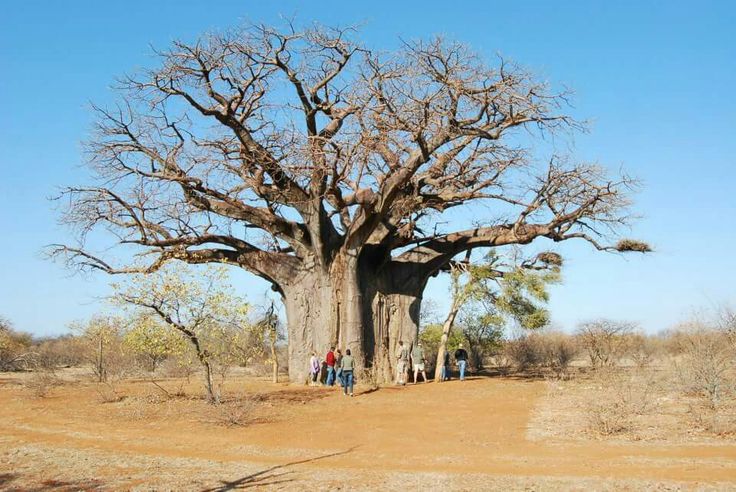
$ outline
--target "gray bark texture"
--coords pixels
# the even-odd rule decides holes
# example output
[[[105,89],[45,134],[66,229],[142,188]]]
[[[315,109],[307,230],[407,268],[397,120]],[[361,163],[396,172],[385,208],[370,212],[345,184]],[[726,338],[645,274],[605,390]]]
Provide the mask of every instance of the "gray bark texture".
[[[296,277],[283,288],[283,296],[287,317],[288,335],[289,373],[291,382],[305,382],[308,377],[308,363],[313,350],[322,358],[331,346],[351,350],[359,369],[371,368],[379,381],[390,381],[395,371],[395,362],[391,356],[401,339],[408,347],[413,344],[417,336],[422,292],[427,280],[420,276],[408,278],[397,275],[401,268],[387,266],[382,272],[372,263],[348,261],[335,267],[331,273],[311,272]]]

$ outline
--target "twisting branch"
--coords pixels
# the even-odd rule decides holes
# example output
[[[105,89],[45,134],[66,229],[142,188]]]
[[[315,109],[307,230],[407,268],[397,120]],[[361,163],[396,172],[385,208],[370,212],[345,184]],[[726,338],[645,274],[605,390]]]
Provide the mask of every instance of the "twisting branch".
[[[49,251],[82,267],[117,273],[154,270],[173,257],[190,262],[225,262],[248,269],[278,285],[301,271],[330,271],[337,258],[357,257],[369,248],[376,270],[416,262],[429,274],[448,264],[455,255],[477,248],[528,243],[542,236],[557,241],[581,239],[604,251],[647,251],[649,246],[632,240],[610,244],[630,221],[628,196],[637,183],[626,175],[613,180],[597,165],[571,164],[556,156],[539,172],[527,139],[583,129],[582,125],[564,113],[570,93],[556,91],[521,67],[502,59],[491,66],[462,44],[439,39],[404,44],[396,53],[376,54],[352,40],[355,30],[316,26],[299,30],[289,23],[284,29],[255,25],[205,36],[193,43],[178,42],[158,53],[159,66],[120,80],[121,101],[115,109],[97,108],[97,132],[87,146],[96,184],[65,189],[69,207],[63,219],[79,231],[81,247],[55,246]],[[131,265],[116,267],[84,248],[86,235],[101,228],[108,231],[118,244],[156,259],[141,268],[131,256]],[[449,210],[478,203],[501,214],[490,227],[438,231]]]

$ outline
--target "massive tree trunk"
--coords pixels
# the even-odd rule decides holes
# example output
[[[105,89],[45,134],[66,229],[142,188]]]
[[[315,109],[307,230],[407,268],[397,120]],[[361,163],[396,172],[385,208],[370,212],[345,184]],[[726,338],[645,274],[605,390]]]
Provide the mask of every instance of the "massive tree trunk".
[[[400,339],[410,351],[418,336],[419,318],[423,291],[427,280],[424,274],[401,265],[394,264],[377,272],[367,266],[363,268],[361,279],[365,298],[363,310],[363,328],[365,336],[365,346],[366,366],[372,369],[378,381],[387,382],[393,380],[396,368],[395,355]]]
[[[392,381],[396,362],[393,357],[400,339],[410,348],[417,336],[422,293],[426,282],[425,275],[412,275],[405,266],[388,263],[383,265],[364,253],[361,257],[342,255],[335,259],[327,271],[317,269],[297,275],[286,285],[282,286],[283,297],[286,309],[288,329],[289,378],[293,382],[306,382],[308,375],[308,361],[313,350],[322,358],[332,345],[349,350],[355,358],[358,371],[371,370],[379,381]]]

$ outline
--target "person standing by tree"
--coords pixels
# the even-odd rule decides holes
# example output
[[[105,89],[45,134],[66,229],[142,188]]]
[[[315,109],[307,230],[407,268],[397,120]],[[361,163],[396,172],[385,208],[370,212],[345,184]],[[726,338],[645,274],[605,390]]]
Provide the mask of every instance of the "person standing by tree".
[[[336,378],[342,389],[345,385],[341,364],[343,357],[342,351],[339,349],[337,349],[336,354],[335,366],[336,370]]]
[[[354,359],[351,353],[350,349],[347,349],[344,357],[342,357],[340,368],[342,369],[342,373],[344,382],[343,392],[347,397],[349,389],[349,394],[352,398],[353,394],[353,374],[355,363]]]
[[[455,352],[454,356],[459,369],[459,378],[461,381],[464,380],[464,376],[468,357],[467,351],[463,348],[463,344],[461,342],[458,348]]]
[[[315,386],[317,385],[317,380],[319,376],[320,372],[320,362],[317,356],[316,352],[313,351],[310,361],[310,370],[311,378],[310,385]]]
[[[336,360],[334,351],[336,347],[332,346],[326,355],[325,361],[327,366],[327,373],[326,386],[333,386],[335,379],[335,364]]]
[[[450,356],[449,351],[445,350],[444,353],[442,364],[441,381],[445,381],[449,379],[450,361]]]
[[[418,375],[420,371],[423,376],[424,382],[427,382],[427,378],[425,370],[425,359],[424,350],[421,341],[419,341],[413,350],[411,355],[412,357],[412,362],[414,370],[414,384],[418,383]]]
[[[407,368],[409,360],[409,354],[408,350],[406,346],[404,346],[403,341],[399,340],[396,354],[397,360],[397,367],[396,384],[405,385],[406,381]]]

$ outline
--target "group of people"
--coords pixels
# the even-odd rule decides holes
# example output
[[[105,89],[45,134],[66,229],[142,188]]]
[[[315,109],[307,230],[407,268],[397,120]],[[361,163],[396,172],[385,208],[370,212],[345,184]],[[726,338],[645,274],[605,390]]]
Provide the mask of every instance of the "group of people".
[[[321,375],[326,371],[324,383],[327,386],[334,386],[336,381],[339,383],[344,395],[353,396],[355,362],[350,349],[346,349],[344,356],[342,351],[332,346],[322,362],[313,350],[310,360],[310,385],[316,385],[323,383]]]
[[[313,350],[310,360],[310,384],[314,386],[321,384],[334,387],[336,382],[341,386],[344,395],[353,396],[355,362],[350,349],[346,349],[345,354],[339,349],[332,346],[322,361]],[[403,341],[399,341],[396,354],[397,363],[396,384],[401,385],[407,385],[407,372],[413,367],[414,384],[418,383],[418,377],[421,372],[424,382],[428,381],[425,368],[425,355],[423,346],[420,340],[411,351],[404,345]],[[459,370],[459,379],[464,381],[468,357],[467,352],[461,343],[454,353],[454,358]],[[441,381],[449,380],[451,362],[449,351],[445,350],[441,370]]]
[[[425,358],[424,349],[421,341],[418,341],[410,353],[403,341],[399,341],[396,354],[397,364],[396,384],[403,385],[407,384],[407,373],[409,368],[410,356],[414,376],[413,380],[416,385],[420,372],[425,383],[427,379],[425,368]],[[455,352],[454,357],[459,370],[459,378],[461,381],[465,379],[465,371],[467,366],[468,354],[461,343]],[[449,351],[445,350],[442,362],[440,380],[445,381],[449,379],[451,363]]]

